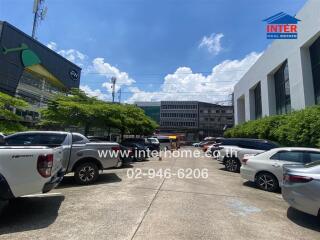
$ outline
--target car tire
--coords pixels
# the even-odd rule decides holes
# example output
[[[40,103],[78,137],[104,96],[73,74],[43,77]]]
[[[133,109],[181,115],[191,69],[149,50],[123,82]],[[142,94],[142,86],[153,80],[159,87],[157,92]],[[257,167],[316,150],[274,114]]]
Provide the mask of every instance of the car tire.
[[[263,173],[259,173],[256,178],[256,183],[257,187],[263,190],[270,192],[274,192],[278,190],[279,188],[279,184],[277,179],[273,174],[266,172],[261,172]]]
[[[75,179],[76,182],[81,185],[88,185],[92,184],[97,180],[99,175],[99,171],[98,167],[95,163],[89,162],[85,162],[76,167],[74,175]]]
[[[227,158],[224,163],[225,165],[226,170],[230,172],[239,172],[240,170],[241,165],[239,159],[235,158]]]

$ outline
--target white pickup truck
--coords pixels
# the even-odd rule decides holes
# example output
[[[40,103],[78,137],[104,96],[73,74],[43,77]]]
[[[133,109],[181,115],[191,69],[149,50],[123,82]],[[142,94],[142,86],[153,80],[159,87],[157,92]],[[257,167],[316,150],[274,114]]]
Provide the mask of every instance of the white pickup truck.
[[[38,193],[44,193],[48,192],[58,185],[63,177],[63,170],[61,161],[62,159],[62,147],[52,148],[37,146],[26,146],[16,147],[0,146],[0,200],[7,200],[23,196]]]

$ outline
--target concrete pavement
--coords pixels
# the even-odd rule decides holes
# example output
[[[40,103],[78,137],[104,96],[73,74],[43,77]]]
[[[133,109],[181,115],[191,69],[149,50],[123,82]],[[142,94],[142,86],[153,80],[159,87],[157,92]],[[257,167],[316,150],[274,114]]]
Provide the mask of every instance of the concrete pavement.
[[[166,158],[161,161],[154,159],[144,162],[134,163],[133,168],[127,168],[107,170],[100,178],[98,183],[92,186],[79,186],[75,184],[71,176],[67,176],[59,187],[48,194],[18,199],[13,204],[1,203],[0,208],[0,239],[139,239],[269,239],[319,239],[320,223],[316,218],[293,210],[282,200],[281,194],[265,192],[257,189],[251,184],[243,182],[239,174],[230,173],[223,170],[222,165],[211,159],[203,158],[198,159],[182,158]],[[173,174],[180,169],[208,168],[209,177],[205,179],[179,179],[177,175],[167,179],[158,177],[152,178],[143,175],[140,179],[130,179],[127,175],[128,169],[135,170],[139,168],[145,173],[150,169],[170,169]]]

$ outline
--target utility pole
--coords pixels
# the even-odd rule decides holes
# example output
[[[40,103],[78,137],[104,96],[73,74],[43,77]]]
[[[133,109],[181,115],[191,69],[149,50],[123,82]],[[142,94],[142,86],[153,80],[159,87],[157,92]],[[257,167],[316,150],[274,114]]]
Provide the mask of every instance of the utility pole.
[[[32,32],[32,38],[36,39],[36,31],[37,27],[40,22],[40,21],[44,20],[45,17],[47,12],[47,7],[45,6],[44,5],[45,0],[34,0],[33,10],[34,16]]]
[[[111,79],[112,87],[111,85],[112,89],[112,103],[116,102],[115,101],[115,87],[117,79],[116,77],[112,77]],[[110,142],[111,140],[111,129],[109,126],[108,131],[108,136]]]
[[[111,79],[112,85],[112,103],[114,103],[115,99],[115,86],[117,79],[116,77],[112,77]]]
[[[121,103],[121,87],[118,92],[119,96],[118,94],[119,103]]]

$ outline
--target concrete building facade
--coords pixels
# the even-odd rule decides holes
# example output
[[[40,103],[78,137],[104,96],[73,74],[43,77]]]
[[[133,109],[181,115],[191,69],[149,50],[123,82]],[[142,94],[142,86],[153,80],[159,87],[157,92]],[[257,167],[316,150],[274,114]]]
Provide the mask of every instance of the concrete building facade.
[[[265,51],[257,61],[234,87],[235,124],[239,124],[250,120],[254,120],[266,116],[277,114],[283,114],[287,113],[320,103],[320,4],[320,0],[309,0],[295,17],[301,21],[298,24],[298,39],[282,40],[275,40]]]
[[[181,133],[185,135],[187,141],[193,141],[201,139],[208,136],[222,136],[225,129],[232,127],[234,122],[233,113],[233,107],[195,101],[161,101],[160,122],[160,131],[165,132]]]

